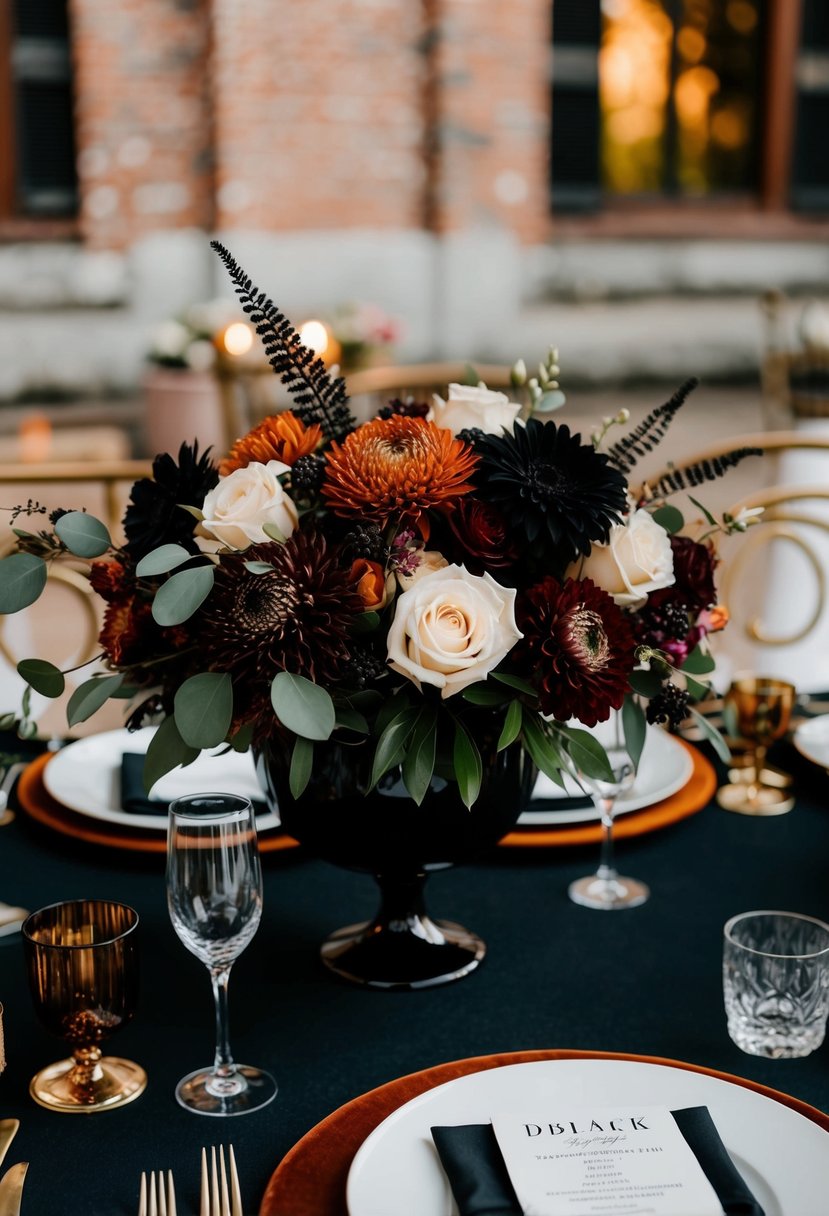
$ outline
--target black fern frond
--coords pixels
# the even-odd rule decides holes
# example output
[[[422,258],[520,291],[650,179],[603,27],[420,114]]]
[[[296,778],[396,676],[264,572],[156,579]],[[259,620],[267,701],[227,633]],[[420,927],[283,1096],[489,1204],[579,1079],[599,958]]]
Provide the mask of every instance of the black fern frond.
[[[665,497],[680,490],[686,490],[697,486],[706,481],[714,481],[736,466],[746,457],[763,455],[763,448],[746,447],[737,449],[719,456],[699,461],[682,468],[672,469],[661,477],[654,485],[649,487],[655,497]]]
[[[221,259],[229,274],[244,311],[250,318],[262,340],[269,363],[293,397],[295,413],[305,425],[320,424],[326,439],[342,440],[356,425],[356,420],[350,412],[344,379],[340,377],[332,379],[322,361],[303,345],[290,322],[265,293],[259,291],[226,248],[220,242],[213,240],[211,246]]]
[[[667,431],[673,419],[689,395],[700,382],[694,377],[684,382],[668,401],[654,410],[626,436],[610,447],[607,451],[608,458],[625,473],[629,472],[643,455],[656,447]]]

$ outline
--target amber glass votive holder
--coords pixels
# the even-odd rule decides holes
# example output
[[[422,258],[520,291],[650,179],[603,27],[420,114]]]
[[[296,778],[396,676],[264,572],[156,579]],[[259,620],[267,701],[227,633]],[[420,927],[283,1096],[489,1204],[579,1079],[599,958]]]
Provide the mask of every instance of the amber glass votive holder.
[[[86,899],[53,904],[30,915],[23,925],[22,933],[29,983],[35,1010],[45,1028],[68,1042],[73,1056],[47,1066],[32,1079],[29,1092],[36,1102],[49,1109],[69,1113],[90,1113],[114,1108],[135,1100],[147,1086],[146,1072],[132,1061],[102,1054],[101,1043],[131,1020],[137,1003],[138,981],[138,914],[128,905],[106,900]]]

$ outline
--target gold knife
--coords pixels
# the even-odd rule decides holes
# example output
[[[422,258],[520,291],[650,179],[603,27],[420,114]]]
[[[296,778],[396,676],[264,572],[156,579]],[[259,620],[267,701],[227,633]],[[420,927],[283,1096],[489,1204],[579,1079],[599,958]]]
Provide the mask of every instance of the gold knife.
[[[0,1120],[0,1164],[1,1166],[9,1147],[20,1127],[19,1119],[9,1118]]]
[[[20,1216],[23,1186],[29,1162],[21,1162],[11,1167],[0,1181],[0,1216]]]

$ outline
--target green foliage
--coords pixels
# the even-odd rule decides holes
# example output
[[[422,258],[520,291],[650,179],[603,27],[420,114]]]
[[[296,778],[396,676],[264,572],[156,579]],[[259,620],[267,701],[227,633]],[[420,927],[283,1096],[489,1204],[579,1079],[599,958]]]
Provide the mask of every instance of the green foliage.
[[[84,512],[69,512],[58,519],[54,530],[69,552],[79,557],[88,559],[100,556],[113,545],[106,526],[98,519]]]
[[[536,691],[530,683],[512,674],[495,671],[490,672],[492,678],[512,688],[536,699],[537,694]]]
[[[200,749],[187,744],[180,734],[174,716],[169,716],[161,723],[150,742],[143,767],[143,784],[147,793],[160,778],[180,765],[184,767],[193,762],[200,753]]]
[[[429,788],[434,770],[437,738],[437,712],[432,705],[426,703],[421,710],[412,730],[402,767],[403,780],[409,793],[419,806]]]
[[[655,510],[652,514],[653,519],[670,534],[672,535],[680,532],[684,525],[684,518],[682,512],[676,507],[670,504],[667,504]]]
[[[642,696],[649,697],[656,695],[661,689],[664,677],[656,671],[652,670],[634,670],[629,677],[629,683],[634,692]]]
[[[482,779],[482,762],[480,753],[470,733],[462,722],[456,718],[453,754],[453,765],[461,799],[470,810],[479,795]]]
[[[556,784],[563,788],[564,784],[561,772],[563,758],[558,743],[554,738],[550,730],[546,728],[536,712],[525,706],[522,712],[522,737],[527,750],[535,766]]]
[[[407,741],[420,711],[414,708],[406,708],[395,714],[387,723],[379,736],[374,756],[370,781],[370,788],[374,788],[385,773],[394,766],[400,764],[404,758]]]
[[[605,750],[595,737],[586,730],[562,725],[561,730],[565,737],[567,750],[578,770],[591,778],[608,781],[613,781],[613,774]]]
[[[482,682],[467,686],[461,693],[462,698],[473,705],[492,707],[502,705],[508,698],[508,694],[503,690]]]
[[[314,742],[297,734],[294,743],[289,774],[289,786],[292,796],[297,800],[306,789],[313,768]]]
[[[683,664],[681,670],[696,675],[701,675],[706,674],[714,670],[716,665],[712,655],[702,650],[698,644],[690,653]]]
[[[26,553],[16,553],[0,560],[0,614],[10,614],[20,611],[36,601],[45,587],[47,576],[47,565],[40,557]]]
[[[163,545],[153,550],[138,562],[135,573],[140,577],[146,577],[166,573],[189,560],[193,555],[180,545],[171,543]]]
[[[638,766],[645,743],[647,725],[645,715],[641,706],[635,698],[627,696],[624,701],[622,709],[622,721],[626,748],[632,760],[634,767]]]
[[[184,742],[190,747],[202,749],[216,746],[224,741],[230,728],[233,711],[233,697],[231,677],[226,673],[205,672],[190,677],[179,686],[174,699],[174,715],[177,728]]]
[[[271,687],[271,702],[280,722],[289,730],[308,739],[323,741],[328,739],[335,728],[336,714],[332,698],[325,689],[302,676],[286,672],[279,672],[274,678]]]
[[[62,695],[65,687],[65,679],[63,674],[58,668],[48,661],[33,658],[20,661],[17,665],[17,672],[35,691],[49,698],[56,698]]]
[[[152,604],[152,614],[155,621],[162,626],[173,626],[184,622],[194,614],[211,592],[214,582],[214,571],[212,565],[200,565],[173,575],[157,591]]]
[[[731,761],[731,755],[727,745],[721,735],[709,721],[698,711],[690,706],[690,714],[705,738],[711,745],[720,759],[728,765]]]
[[[72,693],[67,706],[67,720],[70,727],[88,719],[110,698],[123,682],[123,676],[119,675],[95,676],[81,685]]]
[[[522,723],[522,707],[520,701],[514,700],[509,704],[497,745],[497,751],[502,751],[512,744],[518,737],[521,731]]]

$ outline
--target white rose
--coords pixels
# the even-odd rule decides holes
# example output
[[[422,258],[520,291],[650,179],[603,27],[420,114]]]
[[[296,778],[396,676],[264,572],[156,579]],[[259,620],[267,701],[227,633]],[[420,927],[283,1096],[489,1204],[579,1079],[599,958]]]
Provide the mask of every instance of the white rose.
[[[298,514],[292,499],[286,494],[278,476],[290,470],[288,466],[274,459],[266,464],[254,462],[220,479],[216,487],[206,495],[202,509],[203,517],[201,529],[209,535],[204,544],[198,534],[196,540],[205,551],[215,551],[211,537],[227,548],[244,551],[251,543],[261,543],[271,540],[262,526],[270,523],[286,538],[294,531],[298,522]]]
[[[419,554],[419,563],[409,575],[398,570],[396,577],[401,590],[405,591],[409,589],[423,577],[436,571],[448,567],[448,560],[438,551],[423,550]]]
[[[463,566],[451,565],[425,575],[398,598],[393,621],[387,639],[389,661],[392,668],[410,679],[420,688],[422,682],[438,686],[444,699],[472,684],[484,679],[523,635],[517,630],[514,614],[515,590],[501,586],[488,573],[481,576],[470,574]]]
[[[649,592],[674,584],[673,555],[668,534],[647,510],[640,509],[632,513],[626,523],[612,526],[607,544],[594,543],[588,557],[570,567],[567,573],[570,577],[588,578],[611,595],[618,606],[642,606]]]
[[[505,430],[511,433],[521,405],[510,400],[506,394],[488,389],[482,381],[477,387],[453,383],[448,386],[448,399],[444,400],[437,394],[433,394],[433,404],[428,417],[439,427],[448,429],[455,435],[463,429],[477,428],[487,433],[499,434]]]

